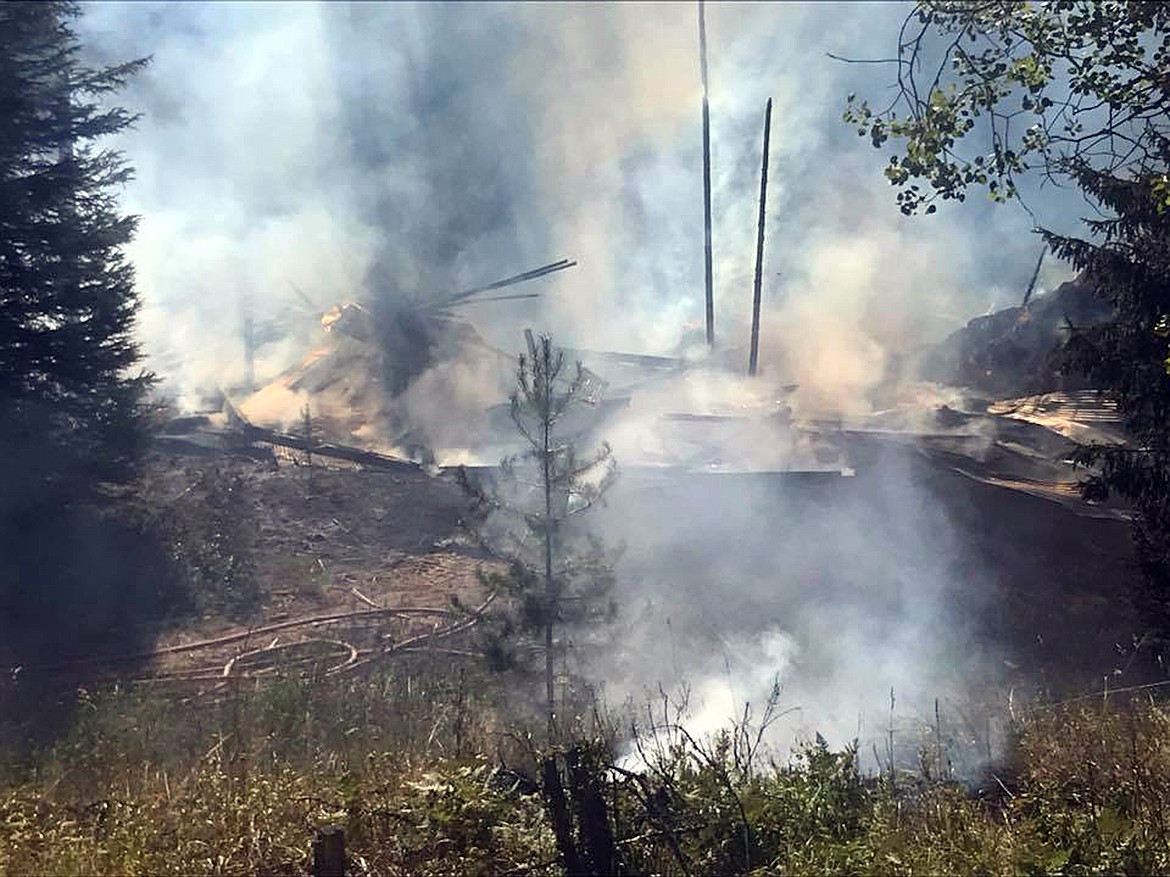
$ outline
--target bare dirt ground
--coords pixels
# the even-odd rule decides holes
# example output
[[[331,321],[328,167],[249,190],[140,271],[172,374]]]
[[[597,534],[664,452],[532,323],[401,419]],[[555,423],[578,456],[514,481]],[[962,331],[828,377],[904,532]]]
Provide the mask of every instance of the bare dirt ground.
[[[385,470],[294,466],[298,454],[285,455],[282,465],[223,454],[197,456],[155,452],[148,468],[143,504],[206,525],[211,484],[232,499],[218,514],[247,563],[243,572],[256,595],[246,612],[229,612],[213,603],[169,628],[139,636],[132,655],[103,649],[100,657],[27,667],[71,679],[128,678],[185,692],[219,690],[233,677],[261,676],[285,669],[299,673],[355,673],[405,649],[467,649],[465,632],[486,595],[476,573],[493,562],[464,535],[459,523],[470,503],[450,477],[431,477],[420,469]],[[943,464],[930,464],[918,476],[967,546],[953,586],[939,589],[979,640],[994,642],[1023,676],[1053,690],[1077,690],[1115,665],[1137,670],[1130,657],[1116,652],[1138,626],[1125,605],[1126,577],[1132,575],[1128,528],[1123,521],[1074,515],[1062,504],[964,476]],[[858,509],[871,494],[882,503],[880,485],[867,487],[867,472],[876,478],[889,465],[876,457],[853,477],[797,503],[792,490],[756,496],[770,521],[817,514],[849,529],[849,514],[863,521],[889,519],[885,511]],[[726,630],[747,630],[764,615],[792,623],[808,608],[801,605],[745,603],[745,618],[735,616],[739,590],[705,589],[690,596],[704,617],[723,618]],[[668,578],[672,602],[689,593],[685,584],[717,559],[704,556],[688,560],[679,535],[653,530],[633,536],[657,569],[677,552],[686,571]],[[705,484],[702,499],[678,500],[683,507],[724,509],[743,498],[735,492],[723,506]],[[662,520],[662,503],[647,510],[637,504],[623,508],[634,520]],[[872,618],[899,604],[874,592]],[[845,561],[828,556],[815,563],[819,577]],[[640,588],[653,590],[653,575],[637,575]],[[856,604],[856,588],[843,578],[841,586]],[[732,526],[727,538],[746,539],[750,535]],[[777,534],[760,532],[758,538],[773,542]],[[887,620],[894,628],[902,622],[896,613]]]
[[[185,690],[214,691],[234,676],[257,676],[283,671],[315,674],[358,671],[390,654],[415,648],[457,646],[458,635],[471,627],[486,596],[477,573],[493,561],[469,541],[459,524],[470,503],[450,477],[432,477],[421,470],[385,471],[347,467],[276,465],[239,456],[153,453],[145,471],[140,502],[179,521],[218,521],[212,527],[232,530],[221,543],[219,532],[200,532],[200,537],[238,555],[237,580],[225,587],[247,588],[251,598],[247,612],[221,611],[213,599],[198,616],[155,635],[153,650],[122,654],[103,649],[101,656],[24,669],[77,679],[117,677],[152,684],[175,683]],[[218,508],[209,507],[208,496],[217,496]]]

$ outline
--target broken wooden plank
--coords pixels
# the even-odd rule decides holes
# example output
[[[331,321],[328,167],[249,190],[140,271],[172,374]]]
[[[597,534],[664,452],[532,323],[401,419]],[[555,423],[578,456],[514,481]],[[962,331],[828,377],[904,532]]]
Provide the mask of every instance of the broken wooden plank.
[[[566,259],[562,259],[555,262],[500,280],[454,294],[436,303],[434,307],[447,307],[481,293],[510,286],[538,278],[576,266],[577,262]]]
[[[362,465],[381,468],[418,470],[422,467],[416,462],[390,455],[355,447],[328,442],[324,443],[315,442],[311,444],[302,436],[281,433],[255,426],[244,421],[239,430],[240,435],[248,442],[261,442],[303,451],[311,450],[315,455],[345,460]]]

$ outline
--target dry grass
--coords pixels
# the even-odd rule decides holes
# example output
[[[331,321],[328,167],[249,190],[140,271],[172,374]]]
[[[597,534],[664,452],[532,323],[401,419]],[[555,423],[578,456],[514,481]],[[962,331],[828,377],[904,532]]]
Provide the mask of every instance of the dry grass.
[[[346,683],[292,681],[236,693],[218,704],[178,710],[160,699],[122,692],[81,694],[80,717],[72,735],[26,762],[0,789],[0,872],[12,874],[305,874],[314,828],[331,823],[344,826],[354,875],[557,874],[556,846],[540,793],[518,786],[499,758],[530,772],[532,752],[521,738],[504,732],[502,716],[523,716],[502,680],[434,656],[416,656],[414,665]],[[921,778],[890,790],[888,777],[864,777],[852,750],[835,752],[819,742],[782,763],[746,764],[730,738],[691,744],[684,739],[636,779],[612,773],[605,778],[622,856],[631,873],[694,874],[1153,874],[1170,872],[1170,714],[1157,705],[1106,706],[1036,709],[1014,728],[1012,750],[982,789]]]

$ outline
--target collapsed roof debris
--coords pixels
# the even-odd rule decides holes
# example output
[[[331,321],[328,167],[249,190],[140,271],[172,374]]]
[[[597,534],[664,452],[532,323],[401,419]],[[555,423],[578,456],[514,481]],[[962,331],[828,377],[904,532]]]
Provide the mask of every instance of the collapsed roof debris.
[[[716,393],[695,393],[687,384],[712,378],[669,358],[613,354],[597,358],[617,371],[617,381],[590,371],[590,403],[565,428],[583,438],[609,438],[622,443],[624,469],[697,474],[852,475],[865,457],[864,447],[875,444],[911,446],[934,464],[983,483],[1048,499],[1081,516],[1119,518],[1125,510],[1083,502],[1076,489],[1078,474],[1068,462],[1076,441],[1123,441],[1115,411],[1090,392],[1051,394],[990,402],[933,392],[861,418],[821,420],[800,417],[789,402],[796,386],[784,386],[781,399],[770,399],[755,393],[733,399],[726,394],[743,390],[715,380]],[[183,442],[191,450],[240,452],[270,456],[309,449],[304,438],[290,431],[254,425],[252,411],[264,411],[263,401],[279,389],[307,394],[315,411],[348,410],[356,441],[314,442],[312,451],[326,465],[373,467],[417,466],[420,458],[392,448],[375,450],[359,438],[382,389],[374,383],[357,393],[354,375],[369,375],[370,346],[350,334],[333,332],[331,346],[315,352],[296,368],[243,402],[239,412],[225,401],[225,414],[175,420],[163,440],[173,446]],[[494,462],[512,435],[506,403],[488,409],[489,431],[474,459]],[[510,356],[482,345],[502,371],[513,364]],[[708,406],[687,410],[681,400],[709,394]]]
[[[416,462],[393,455],[329,441],[311,440],[303,436],[257,426],[251,423],[224,398],[222,411],[176,417],[167,424],[155,441],[162,449],[189,454],[232,454],[275,463],[285,462],[300,463],[304,454],[311,452],[321,465],[398,470],[420,468]]]
[[[976,319],[928,352],[920,370],[926,378],[972,390],[966,395],[934,385],[923,394],[901,381],[882,409],[865,416],[827,420],[799,410],[795,384],[777,387],[741,381],[716,360],[695,363],[678,357],[567,348],[569,359],[586,362],[587,404],[563,426],[582,440],[611,439],[620,446],[624,469],[705,474],[853,475],[867,445],[878,443],[911,446],[939,466],[986,484],[1047,498],[1076,513],[1096,517],[1124,517],[1123,509],[1087,504],[1076,491],[1078,474],[1068,462],[1075,442],[1124,442],[1114,409],[1054,371],[1048,355],[1065,328],[1105,320],[1109,313],[1082,277],[1046,295],[1031,296],[1035,273],[1023,305]],[[211,452],[226,445],[219,431],[233,434],[226,447],[279,457],[309,449],[293,425],[306,404],[329,438],[311,449],[329,465],[400,466],[492,463],[505,454],[514,436],[507,403],[484,403],[476,440],[462,449],[436,447],[394,403],[433,364],[462,358],[483,373],[499,373],[503,387],[515,363],[514,353],[490,346],[459,309],[478,303],[539,296],[535,293],[487,295],[573,267],[577,263],[564,259],[456,293],[376,312],[350,301],[319,314],[324,343],[291,368],[232,407],[226,419],[213,417],[185,432],[176,422],[163,440]]]
[[[395,410],[394,400],[434,364],[458,358],[482,358],[486,367],[496,371],[500,363],[511,360],[511,355],[490,346],[458,310],[482,303],[538,298],[538,292],[485,296],[574,267],[578,263],[565,258],[496,281],[448,294],[372,308],[357,302],[344,302],[324,311],[294,285],[293,291],[305,302],[319,324],[318,345],[297,364],[238,401],[238,409],[249,422],[286,430],[293,427],[306,404],[325,434],[338,442],[366,447],[386,454],[417,458],[429,458],[426,442],[414,434],[409,418]]]

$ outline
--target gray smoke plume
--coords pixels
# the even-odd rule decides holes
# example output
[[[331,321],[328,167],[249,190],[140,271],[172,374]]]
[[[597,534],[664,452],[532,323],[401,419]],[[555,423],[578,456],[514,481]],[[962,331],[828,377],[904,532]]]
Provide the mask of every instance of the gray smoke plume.
[[[696,8],[693,4],[105,3],[86,4],[81,37],[98,61],[153,55],[155,64],[118,99],[144,114],[136,130],[119,143],[139,170],[125,203],[143,219],[132,253],[146,305],[141,328],[154,367],[181,393],[240,379],[240,316],[246,311],[296,324],[295,285],[323,309],[349,299],[385,312],[567,256],[581,264],[541,282],[542,303],[508,302],[471,311],[482,334],[503,349],[520,349],[523,326],[550,331],[564,345],[670,354],[694,347],[703,315],[702,191]],[[862,414],[898,355],[943,336],[973,315],[1019,301],[1040,247],[1026,212],[972,203],[925,220],[902,218],[880,173],[882,158],[840,120],[846,93],[879,92],[893,71],[838,62],[826,56],[888,57],[907,6],[885,4],[708,4],[715,217],[716,336],[722,351],[746,350],[764,102],[774,99],[759,397],[796,382],[797,411]],[[610,509],[633,552],[624,585],[629,606],[670,599],[674,631],[710,620],[721,627],[676,648],[682,677],[740,681],[711,699],[720,721],[739,711],[729,700],[754,699],[773,668],[798,685],[807,726],[847,736],[851,719],[896,686],[922,703],[988,665],[956,600],[980,587],[963,539],[904,460],[897,457],[826,502],[781,480],[688,485],[650,514],[646,492],[624,486]],[[457,361],[418,379],[407,392],[410,413],[439,443],[456,444],[486,402],[500,397],[500,383]],[[270,377],[303,352],[295,330],[261,349],[258,378]],[[677,408],[702,406],[730,383],[680,392]],[[1034,192],[1029,203],[1055,217],[1061,193]],[[644,661],[647,678],[614,683],[627,692],[653,682],[654,665]],[[1051,260],[1038,286],[1048,288],[1065,275]],[[648,644],[663,637],[642,630],[625,641]],[[636,437],[638,421],[614,426]],[[766,433],[753,444],[784,440]]]
[[[510,348],[525,321],[539,322],[574,344],[666,352],[702,314],[701,190],[695,7],[689,4],[540,5],[536,4],[234,4],[104,3],[87,5],[82,36],[102,60],[152,53],[155,65],[122,98],[145,115],[122,144],[139,170],[127,206],[145,217],[134,254],[148,309],[143,323],[150,349],[176,382],[237,366],[239,312],[248,299],[260,316],[283,313],[295,302],[294,283],[324,308],[347,297],[376,303],[437,295],[570,254],[582,264],[544,286],[553,290],[537,319],[524,303],[493,306],[489,316]],[[834,62],[824,52],[865,57],[888,48],[904,9],[879,5],[709,5],[718,337],[723,345],[743,343],[751,279],[762,110],[766,97],[776,98],[767,253],[768,345],[778,350],[797,336],[832,334],[868,367],[880,367],[878,347],[937,336],[971,313],[1014,300],[1037,250],[1026,214],[983,207],[907,223],[896,212],[874,155],[839,119],[845,93],[874,81],[873,69]],[[827,325],[811,333],[790,328],[810,320]]]

